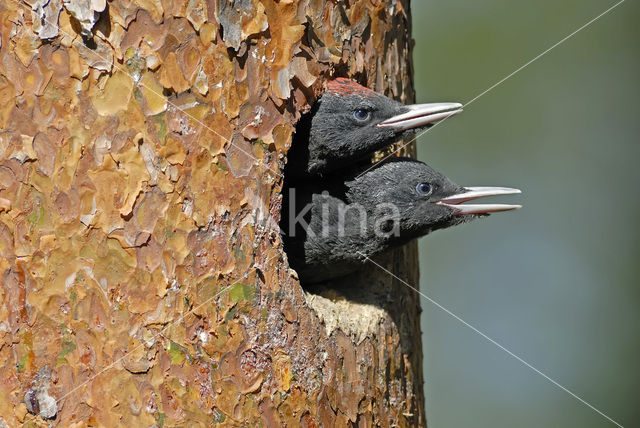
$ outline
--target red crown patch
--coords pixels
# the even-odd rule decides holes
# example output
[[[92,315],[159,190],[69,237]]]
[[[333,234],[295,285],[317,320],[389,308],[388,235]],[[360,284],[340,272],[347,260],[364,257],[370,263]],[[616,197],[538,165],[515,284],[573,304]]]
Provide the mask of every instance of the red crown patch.
[[[346,78],[337,78],[327,83],[327,92],[337,96],[345,96],[360,95],[366,97],[380,96],[375,92],[357,83],[353,80]]]

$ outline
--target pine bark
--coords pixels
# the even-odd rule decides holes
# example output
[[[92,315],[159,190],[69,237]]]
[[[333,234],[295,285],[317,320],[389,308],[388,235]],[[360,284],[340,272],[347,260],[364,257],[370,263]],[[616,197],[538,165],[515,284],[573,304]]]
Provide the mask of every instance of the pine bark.
[[[286,261],[277,227],[281,200],[282,172],[297,120],[321,93],[325,81],[335,76],[349,77],[402,102],[413,102],[409,0],[330,1],[326,0],[195,0],[187,2],[128,0],[6,0],[0,4],[0,380],[0,426],[8,426],[304,426],[425,426],[418,296],[374,265],[349,285],[304,292]],[[416,246],[411,244],[376,260],[412,285],[418,282]]]

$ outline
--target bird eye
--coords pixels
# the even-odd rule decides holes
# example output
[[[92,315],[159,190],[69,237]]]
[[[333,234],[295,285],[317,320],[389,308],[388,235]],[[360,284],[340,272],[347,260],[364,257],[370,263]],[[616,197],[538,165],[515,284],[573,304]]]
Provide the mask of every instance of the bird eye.
[[[370,112],[364,109],[356,109],[353,114],[355,119],[359,121],[365,121],[369,119],[370,117]]]
[[[421,195],[422,195],[426,196],[431,194],[432,192],[432,186],[428,183],[419,183],[416,187],[416,191]]]

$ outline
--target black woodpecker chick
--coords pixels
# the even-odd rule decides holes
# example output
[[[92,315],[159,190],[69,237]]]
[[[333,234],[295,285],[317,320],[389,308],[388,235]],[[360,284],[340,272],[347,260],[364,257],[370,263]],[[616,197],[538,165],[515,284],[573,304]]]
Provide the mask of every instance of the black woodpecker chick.
[[[350,167],[363,160],[368,160],[372,153],[404,138],[416,130],[433,125],[438,121],[462,111],[462,105],[458,103],[439,103],[404,105],[345,78],[338,78],[328,83],[325,92],[314,105],[311,111],[300,119],[286,165],[285,176],[299,178],[322,175]]]
[[[291,266],[296,270],[303,284],[322,282],[351,273],[362,268],[367,258],[439,229],[450,227],[495,212],[517,209],[520,205],[486,204],[462,204],[481,197],[520,193],[518,189],[495,187],[461,187],[423,162],[405,158],[400,158],[380,163],[362,175],[349,181],[327,180],[323,183],[306,183],[290,191],[285,197],[281,227],[284,234],[285,249]]]

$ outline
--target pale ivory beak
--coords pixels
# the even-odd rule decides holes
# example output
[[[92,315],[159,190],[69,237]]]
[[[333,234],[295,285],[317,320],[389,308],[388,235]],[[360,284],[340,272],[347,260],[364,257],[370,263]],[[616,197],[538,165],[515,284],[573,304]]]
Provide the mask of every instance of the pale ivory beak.
[[[456,103],[431,103],[427,104],[417,104],[405,106],[410,110],[409,111],[392,117],[378,124],[379,127],[389,127],[399,132],[420,127],[434,123],[454,115],[461,113],[463,108],[462,104]]]
[[[466,187],[463,192],[443,199],[436,203],[446,206],[454,210],[455,214],[481,214],[506,211],[522,208],[522,205],[492,204],[462,204],[465,202],[479,198],[493,196],[509,194],[518,194],[522,192],[518,189],[499,187]]]

